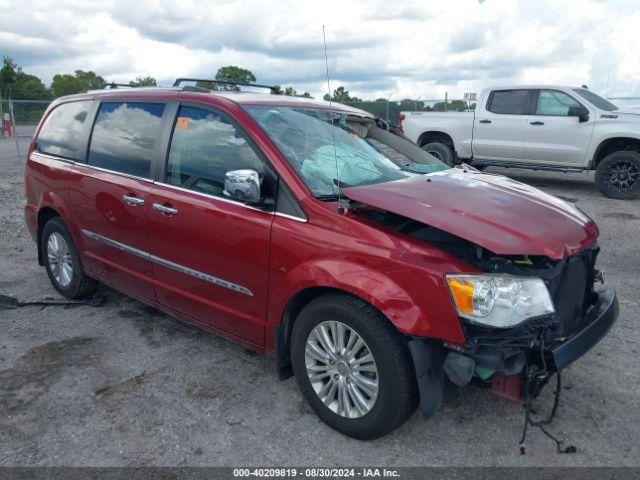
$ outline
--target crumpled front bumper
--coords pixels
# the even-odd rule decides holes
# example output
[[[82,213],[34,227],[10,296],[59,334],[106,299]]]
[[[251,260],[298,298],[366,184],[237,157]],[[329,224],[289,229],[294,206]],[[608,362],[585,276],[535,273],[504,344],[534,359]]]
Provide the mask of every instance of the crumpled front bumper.
[[[548,351],[552,354],[554,365],[557,370],[562,370],[568,366],[587,352],[603,338],[615,322],[618,316],[619,308],[616,294],[614,289],[610,287],[605,290],[598,293],[598,300],[585,316],[580,329],[569,337],[560,342],[556,342],[548,347]]]
[[[436,340],[409,336],[407,345],[413,361],[420,398],[420,411],[425,418],[432,416],[441,406],[445,370],[452,381],[460,386],[466,385],[470,380],[476,366],[492,369],[503,377],[521,375],[524,359],[517,369],[511,372],[506,371],[506,364],[503,357],[495,356],[500,366],[487,364],[487,360],[493,358],[485,354],[479,357],[478,352],[464,351],[460,353],[442,348],[442,343]],[[613,288],[609,288],[597,293],[598,299],[580,322],[581,327],[569,336],[544,345],[545,357],[553,360],[552,370],[562,370],[586,353],[602,339],[616,321],[619,309],[616,294]],[[445,363],[452,359],[456,360],[458,364],[451,363],[458,371],[459,375],[452,375],[452,369],[447,369]],[[525,349],[519,354],[525,356]],[[463,380],[456,383],[456,377]]]

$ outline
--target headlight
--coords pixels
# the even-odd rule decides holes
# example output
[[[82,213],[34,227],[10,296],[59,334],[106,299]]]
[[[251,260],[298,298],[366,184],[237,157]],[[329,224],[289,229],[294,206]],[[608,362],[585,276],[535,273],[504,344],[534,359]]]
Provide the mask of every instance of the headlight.
[[[506,276],[483,274],[477,275],[447,275],[446,279],[458,314],[462,317],[476,323],[494,327],[510,327],[518,324],[529,318],[552,314],[555,310],[548,289],[540,278],[530,277]]]

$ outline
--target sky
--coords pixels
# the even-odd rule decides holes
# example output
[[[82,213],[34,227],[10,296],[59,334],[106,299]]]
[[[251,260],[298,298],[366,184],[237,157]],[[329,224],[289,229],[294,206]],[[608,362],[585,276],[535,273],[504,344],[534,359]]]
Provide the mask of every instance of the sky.
[[[640,1],[551,0],[517,1],[504,0],[334,1],[170,0],[95,1],[91,0],[3,0],[0,10],[0,55],[8,55],[28,73],[38,75],[47,85],[55,73],[71,73],[78,69],[95,71],[109,81],[128,81],[138,76],[154,76],[161,85],[170,85],[177,76],[213,78],[219,66],[236,65],[253,71],[259,83],[289,85],[318,97],[328,92],[322,31],[325,25],[331,88],[343,85],[351,94],[364,98],[416,99],[455,98],[491,85],[553,83],[583,85],[609,96],[640,96]]]

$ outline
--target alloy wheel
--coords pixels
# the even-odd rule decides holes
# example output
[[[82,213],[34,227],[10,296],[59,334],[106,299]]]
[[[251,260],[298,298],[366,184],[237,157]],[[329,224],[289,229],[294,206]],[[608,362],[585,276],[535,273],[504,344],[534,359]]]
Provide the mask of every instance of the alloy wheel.
[[[640,180],[640,172],[637,166],[633,162],[625,160],[621,160],[612,164],[607,171],[607,179],[609,184],[622,191],[628,190],[634,187]]]
[[[49,237],[47,241],[47,257],[51,272],[57,283],[62,287],[66,287],[71,283],[73,276],[73,266],[69,247],[63,236],[57,232],[53,232]]]
[[[377,400],[379,388],[379,375],[375,360],[371,351],[364,340],[354,329],[339,321],[324,321],[316,326],[309,334],[305,349],[305,362],[307,374],[311,385],[322,402],[336,414],[349,419],[362,417],[371,411]]]

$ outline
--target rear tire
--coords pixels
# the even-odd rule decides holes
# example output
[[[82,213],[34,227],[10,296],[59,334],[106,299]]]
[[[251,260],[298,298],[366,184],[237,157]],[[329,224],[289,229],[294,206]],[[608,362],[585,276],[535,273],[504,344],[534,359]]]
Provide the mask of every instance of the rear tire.
[[[640,153],[633,151],[619,151],[608,155],[597,166],[595,178],[596,184],[602,193],[608,197],[618,199],[630,199],[637,198],[640,193]]]
[[[364,301],[347,295],[329,294],[313,299],[300,313],[293,327],[291,346],[291,359],[296,380],[304,396],[318,416],[332,428],[348,436],[363,440],[378,438],[390,432],[406,421],[415,410],[417,402],[417,389],[409,353],[399,334],[382,314]],[[325,331],[329,340],[328,348],[316,348],[322,344],[314,334]],[[340,408],[340,391],[345,391],[342,402],[347,407]],[[349,343],[360,345],[358,338],[362,339],[362,347],[349,347]],[[367,360],[369,354],[374,360]]]
[[[449,146],[443,143],[439,142],[432,142],[424,145],[421,148],[444,163],[450,166],[454,166],[454,162],[455,156],[453,149]]]
[[[57,217],[48,221],[42,230],[40,246],[42,256],[48,276],[55,289],[64,297],[70,299],[78,299],[86,297],[95,291],[98,285],[97,281],[87,276],[84,272],[77,249],[69,232],[62,218]]]

